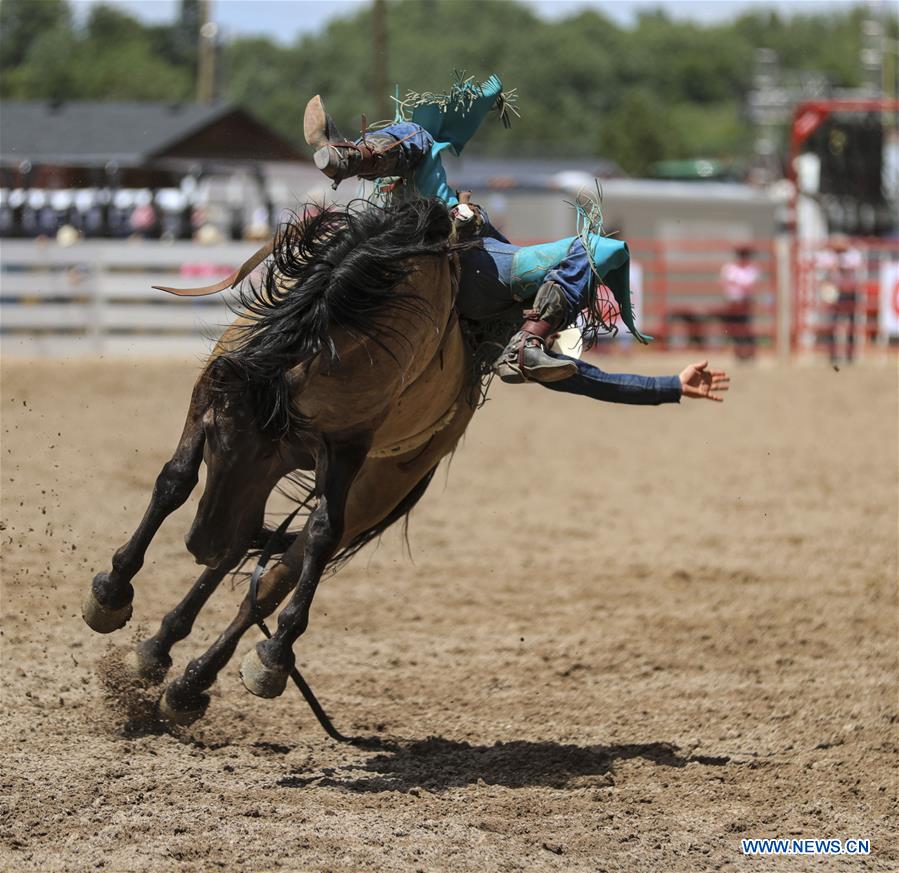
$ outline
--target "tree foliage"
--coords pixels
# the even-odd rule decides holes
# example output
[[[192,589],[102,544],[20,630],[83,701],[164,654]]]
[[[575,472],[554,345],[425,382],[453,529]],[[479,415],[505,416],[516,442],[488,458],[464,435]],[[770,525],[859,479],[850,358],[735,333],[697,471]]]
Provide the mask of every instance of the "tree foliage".
[[[56,28],[71,28],[71,14],[66,0],[46,0],[36,3],[31,0],[4,0],[0,5],[0,69],[4,74],[22,64],[26,59],[32,46],[41,35]]]
[[[387,80],[419,91],[445,89],[456,69],[484,78],[494,71],[519,92],[521,113],[511,135],[499,125],[486,125],[472,146],[489,153],[528,155],[598,154],[613,159],[630,172],[641,173],[655,160],[695,157],[741,157],[749,151],[753,138],[742,108],[753,81],[755,50],[773,48],[784,70],[822,75],[835,87],[854,87],[860,83],[861,9],[788,17],[768,11],[746,14],[731,23],[708,26],[671,19],[661,12],[643,13],[632,27],[622,28],[593,9],[563,18],[543,21],[528,7],[510,0],[397,0],[386,5],[388,46]],[[196,0],[182,0],[177,19],[171,25],[145,25],[117,6],[95,5],[85,21],[76,24],[67,0],[1,0],[0,5],[0,94],[15,99],[113,99],[190,100],[194,94],[200,6]],[[289,138],[299,139],[303,106],[309,97],[319,92],[348,136],[358,131],[361,112],[374,122],[380,95],[373,94],[372,9],[366,7],[332,21],[320,32],[287,45],[262,37],[237,37],[221,47],[219,55],[220,96],[244,105]],[[895,17],[889,24],[894,40],[899,34]]]

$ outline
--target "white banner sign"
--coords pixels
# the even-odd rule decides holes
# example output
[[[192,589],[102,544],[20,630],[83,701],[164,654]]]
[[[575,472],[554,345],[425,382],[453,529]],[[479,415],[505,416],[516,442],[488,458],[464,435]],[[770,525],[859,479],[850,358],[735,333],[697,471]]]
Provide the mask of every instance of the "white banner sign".
[[[887,336],[899,336],[899,261],[889,261],[885,260],[881,263],[880,274],[880,291],[879,322],[880,334]]]

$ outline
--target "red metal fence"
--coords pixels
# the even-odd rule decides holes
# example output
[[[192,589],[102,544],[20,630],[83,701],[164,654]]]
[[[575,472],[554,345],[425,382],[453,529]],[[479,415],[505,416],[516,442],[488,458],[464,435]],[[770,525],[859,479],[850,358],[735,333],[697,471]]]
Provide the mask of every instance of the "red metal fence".
[[[646,332],[654,336],[660,348],[676,348],[686,346],[714,349],[733,344],[744,337],[755,351],[767,352],[775,349],[777,340],[778,265],[773,241],[739,242],[739,248],[749,249],[759,276],[747,305],[745,319],[734,318],[739,309],[724,297],[721,280],[721,268],[735,257],[734,240],[693,240],[669,241],[637,239],[629,242],[633,260],[637,266],[640,319]]]
[[[743,357],[776,353],[785,356],[806,353],[832,353],[837,343],[843,357],[850,347],[859,356],[875,348],[897,347],[899,336],[890,337],[880,316],[885,300],[883,266],[899,263],[899,240],[864,238],[847,240],[848,246],[861,253],[852,312],[828,298],[821,256],[825,244],[803,244],[784,238],[746,242],[726,239],[671,240],[629,239],[634,294],[639,328],[654,337],[654,347],[665,350],[691,347],[710,352],[732,347]],[[722,266],[735,258],[736,248],[749,249],[759,274],[743,319],[733,317],[740,310],[725,298],[721,277]],[[894,293],[895,321],[899,326],[899,300]]]
[[[847,246],[861,255],[859,266],[850,278],[850,287],[843,300],[836,298],[827,273],[821,263],[821,247],[799,242],[794,244],[791,251],[791,270],[793,290],[791,344],[793,351],[810,351],[831,352],[834,344],[844,356],[847,347],[853,346],[862,355],[875,344],[886,346],[891,343],[883,308],[899,309],[895,293],[885,295],[883,285],[890,278],[884,275],[887,265],[899,263],[899,241],[880,238],[856,238],[847,240]],[[899,311],[894,311],[892,321],[899,323]]]

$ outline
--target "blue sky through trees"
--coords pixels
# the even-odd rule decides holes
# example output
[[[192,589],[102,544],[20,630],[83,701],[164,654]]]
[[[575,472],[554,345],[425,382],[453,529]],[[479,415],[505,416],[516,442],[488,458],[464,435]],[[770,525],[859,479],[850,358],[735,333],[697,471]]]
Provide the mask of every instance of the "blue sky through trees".
[[[368,4],[371,0],[213,0],[213,17],[222,29],[224,38],[259,34],[290,44],[297,36],[318,31],[332,19],[351,14]],[[765,9],[784,11],[784,4],[765,0],[524,0],[541,18],[559,18],[574,14],[585,8],[596,9],[623,26],[632,23],[641,12],[662,9],[673,18],[708,23],[730,20],[744,12]],[[74,0],[73,7],[83,15],[97,2],[105,2],[134,14],[146,22],[159,23],[170,21],[177,15],[179,0]],[[794,0],[789,5],[789,13],[796,14],[845,10],[861,4],[847,0]]]

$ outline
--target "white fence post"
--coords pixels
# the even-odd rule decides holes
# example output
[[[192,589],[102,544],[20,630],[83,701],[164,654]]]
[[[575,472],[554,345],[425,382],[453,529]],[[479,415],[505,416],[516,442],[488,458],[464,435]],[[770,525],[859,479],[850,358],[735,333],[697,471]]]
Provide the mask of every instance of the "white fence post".
[[[785,363],[790,361],[792,352],[791,345],[793,307],[793,296],[796,290],[793,286],[790,237],[782,234],[775,239],[774,247],[776,266],[776,345],[778,359]]]
[[[99,250],[90,263],[87,280],[90,286],[91,316],[87,333],[90,338],[90,345],[99,356],[104,350],[104,306],[101,294],[101,281],[105,267]]]

